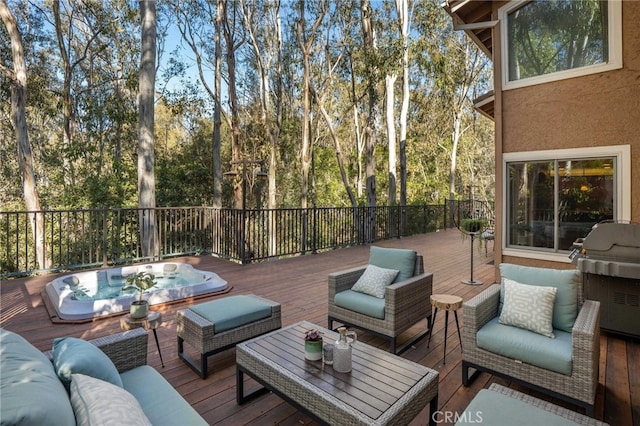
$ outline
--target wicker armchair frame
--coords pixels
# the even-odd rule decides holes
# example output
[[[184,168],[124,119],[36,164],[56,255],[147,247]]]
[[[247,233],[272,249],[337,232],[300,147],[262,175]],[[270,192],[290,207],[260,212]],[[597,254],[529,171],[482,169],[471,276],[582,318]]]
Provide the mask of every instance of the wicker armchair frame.
[[[467,387],[478,372],[483,371],[515,382],[566,401],[584,408],[587,414],[593,418],[596,392],[599,378],[600,330],[600,302],[588,300],[582,301],[582,295],[578,295],[579,312],[572,331],[572,374],[567,375],[548,370],[481,349],[476,344],[476,332],[498,314],[500,291],[500,284],[494,284],[473,298],[463,304],[463,331],[462,335],[463,345],[462,378],[463,385]],[[469,367],[477,370],[469,377]]]
[[[430,297],[432,293],[433,279],[433,273],[425,273],[422,255],[417,255],[415,263],[414,276],[404,281],[387,286],[385,292],[385,319],[379,319],[337,306],[334,302],[335,294],[350,289],[364,272],[367,265],[346,270],[330,273],[328,277],[328,328],[333,330],[333,321],[339,322],[344,325],[361,329],[389,340],[391,353],[398,354],[403,352],[420,339],[426,336],[431,326],[431,310]],[[401,346],[397,346],[397,337],[417,323],[426,318],[427,320],[427,329],[405,342]]]
[[[87,341],[93,344],[102,350],[111,360],[120,373],[147,364],[148,334],[146,330],[141,328],[130,330],[90,340]],[[52,351],[46,351],[45,355],[52,359]]]

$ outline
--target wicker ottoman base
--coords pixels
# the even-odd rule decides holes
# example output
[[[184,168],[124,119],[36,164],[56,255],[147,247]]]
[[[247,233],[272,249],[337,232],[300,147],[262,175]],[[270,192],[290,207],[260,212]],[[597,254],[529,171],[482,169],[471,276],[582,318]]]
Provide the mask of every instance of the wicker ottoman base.
[[[238,343],[277,329],[281,328],[281,307],[279,303],[253,295],[237,296],[238,297],[250,297],[261,304],[271,306],[271,315],[265,318],[240,324],[233,328],[216,332],[216,324],[190,309],[185,309],[177,312],[177,330],[178,356],[202,378],[206,378],[208,374],[207,360],[209,356],[231,348]],[[234,297],[224,297],[198,306],[205,306],[210,309],[214,309],[218,306],[227,306],[234,303]],[[200,355],[199,361],[194,360],[184,352],[184,342],[195,349]]]

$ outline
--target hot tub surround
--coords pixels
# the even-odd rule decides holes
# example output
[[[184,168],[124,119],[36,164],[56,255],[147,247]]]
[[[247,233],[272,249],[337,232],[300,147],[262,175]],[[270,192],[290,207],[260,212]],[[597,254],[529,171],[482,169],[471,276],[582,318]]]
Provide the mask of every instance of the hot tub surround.
[[[143,296],[151,306],[191,297],[220,292],[227,288],[227,282],[212,272],[198,270],[188,264],[175,262],[137,265],[82,272],[58,277],[46,285],[46,293],[60,318],[64,320],[82,320],[129,311],[132,302],[137,299],[138,293],[134,290],[123,290],[127,285],[125,281],[128,276],[142,272],[148,272],[155,276],[157,284]]]

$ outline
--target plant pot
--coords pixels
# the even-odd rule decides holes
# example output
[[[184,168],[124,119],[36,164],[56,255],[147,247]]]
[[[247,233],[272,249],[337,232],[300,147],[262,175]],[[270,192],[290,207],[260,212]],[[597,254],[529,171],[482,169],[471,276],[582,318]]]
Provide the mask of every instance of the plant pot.
[[[148,313],[149,305],[147,301],[134,301],[131,305],[130,310],[130,314],[132,318],[140,319],[146,317]]]
[[[317,341],[305,341],[305,357],[307,360],[316,361],[322,359],[322,351],[323,343],[322,339]]]

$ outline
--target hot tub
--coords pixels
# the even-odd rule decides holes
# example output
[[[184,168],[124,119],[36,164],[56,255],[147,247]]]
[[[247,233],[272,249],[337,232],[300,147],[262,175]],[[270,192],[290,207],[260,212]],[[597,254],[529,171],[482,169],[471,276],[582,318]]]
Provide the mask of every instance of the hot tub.
[[[146,292],[143,299],[154,305],[207,294],[221,292],[227,288],[227,282],[215,273],[196,269],[186,263],[154,263],[75,273],[57,278],[46,285],[46,292],[60,318],[64,320],[84,320],[106,315],[110,315],[129,310],[131,303],[139,298],[139,292],[135,289],[124,290],[126,277],[139,272],[148,272],[154,274],[157,285]]]

